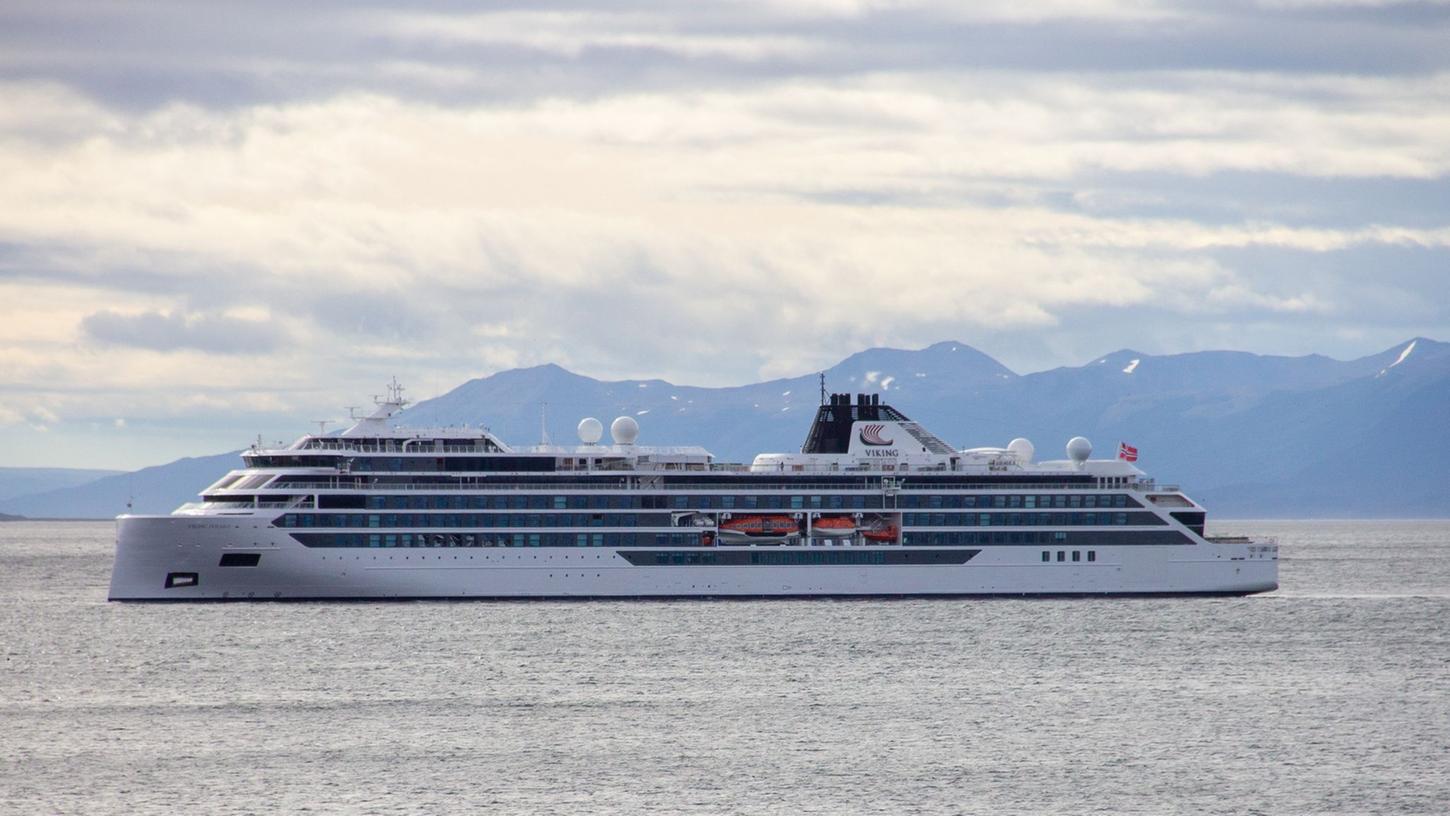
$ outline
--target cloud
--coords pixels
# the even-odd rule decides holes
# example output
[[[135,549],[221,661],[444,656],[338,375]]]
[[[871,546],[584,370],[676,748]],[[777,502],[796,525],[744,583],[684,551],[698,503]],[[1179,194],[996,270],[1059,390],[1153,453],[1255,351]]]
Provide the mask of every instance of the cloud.
[[[281,328],[267,321],[235,318],[224,315],[184,315],[179,313],[145,312],[137,314],[125,314],[112,311],[101,311],[85,316],[81,322],[82,330],[92,342],[160,351],[191,349],[220,354],[246,354],[270,351],[278,346],[285,338]]]
[[[815,370],[864,345],[917,345],[960,336],[1027,372],[1130,345],[1150,353],[1216,346],[1352,355],[1415,335],[1450,335],[1450,186],[1450,11],[1440,4],[1064,1],[1041,4],[807,0],[606,6],[562,0],[461,9],[454,4],[262,3],[239,9],[168,1],[118,5],[20,0],[0,9],[0,301],[25,305],[0,322],[0,375],[21,405],[46,404],[68,422],[12,421],[53,426],[54,440],[80,421],[129,417],[126,431],[271,414],[302,424],[397,373],[425,396],[497,368],[554,361],[597,376],[655,376],[712,385]]]

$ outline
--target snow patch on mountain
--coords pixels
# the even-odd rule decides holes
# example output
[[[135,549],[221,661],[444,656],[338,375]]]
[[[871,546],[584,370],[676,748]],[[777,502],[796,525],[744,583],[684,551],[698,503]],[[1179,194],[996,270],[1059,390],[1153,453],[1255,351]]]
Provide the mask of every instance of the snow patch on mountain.
[[[1140,359],[1132,359],[1126,367],[1122,369],[1122,372],[1126,374],[1133,374],[1136,369],[1139,365],[1141,361]]]
[[[1388,370],[1397,366],[1404,362],[1410,355],[1416,347],[1418,339],[1411,341],[1402,351],[1394,362],[1380,371],[1377,377],[1384,376]]]

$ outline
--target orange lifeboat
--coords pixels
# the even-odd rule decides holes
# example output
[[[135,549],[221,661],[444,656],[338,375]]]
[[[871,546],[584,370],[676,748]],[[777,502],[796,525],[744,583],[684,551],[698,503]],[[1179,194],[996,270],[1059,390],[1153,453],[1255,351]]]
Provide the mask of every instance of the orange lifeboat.
[[[810,529],[814,535],[835,537],[836,536],[846,536],[855,532],[857,528],[855,521],[848,517],[838,517],[821,517],[813,521]]]
[[[740,536],[756,538],[782,538],[795,535],[798,531],[797,521],[789,516],[781,515],[753,515],[736,517],[719,522],[719,531],[722,536]]]
[[[894,543],[897,539],[899,531],[899,527],[894,524],[886,523],[862,531],[862,534],[865,539],[872,541]]]

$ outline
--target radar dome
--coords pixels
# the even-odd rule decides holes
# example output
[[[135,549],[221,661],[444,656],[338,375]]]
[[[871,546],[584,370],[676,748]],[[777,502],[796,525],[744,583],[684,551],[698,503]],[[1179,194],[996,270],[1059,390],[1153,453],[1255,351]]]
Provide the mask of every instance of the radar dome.
[[[1069,458],[1076,464],[1080,465],[1088,460],[1092,452],[1092,445],[1089,440],[1080,436],[1072,438],[1067,444],[1066,451]]]
[[[1028,439],[1022,438],[1016,438],[1011,441],[1007,447],[1008,451],[1016,457],[1021,464],[1030,464],[1033,460],[1035,453],[1035,447]]]
[[[620,416],[613,421],[610,427],[611,435],[615,443],[626,445],[633,444],[638,437],[639,427],[635,419],[628,416]]]
[[[597,419],[593,417],[585,417],[578,425],[577,431],[580,439],[585,445],[593,445],[598,443],[602,436],[603,430],[602,423]]]

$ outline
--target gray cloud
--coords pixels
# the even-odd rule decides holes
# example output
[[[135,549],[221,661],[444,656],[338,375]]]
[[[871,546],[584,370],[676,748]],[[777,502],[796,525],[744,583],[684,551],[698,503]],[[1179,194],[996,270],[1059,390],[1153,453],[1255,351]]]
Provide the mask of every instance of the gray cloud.
[[[682,88],[738,87],[790,78],[825,79],[895,71],[1159,72],[1208,71],[1423,75],[1450,69],[1450,8],[1432,4],[1266,6],[1254,3],[1164,3],[1137,14],[1094,14],[1092,6],[1065,18],[970,14],[971,5],[863,6],[858,14],[809,13],[807,5],[718,3],[658,4],[540,3],[492,4],[485,10],[449,2],[408,4],[292,3],[217,4],[156,2],[120,4],[13,2],[0,11],[0,76],[60,80],[119,108],[152,107],[174,101],[225,107],[269,101],[315,99],[359,89],[455,104]],[[432,21],[420,31],[411,22]]]
[[[225,412],[294,428],[398,373],[422,396],[498,368],[554,361],[597,376],[663,376],[683,383],[722,384],[814,370],[866,345],[922,346],[949,336],[975,344],[1021,372],[1085,361],[1116,347],[1168,352],[1215,347],[1352,357],[1420,335],[1450,337],[1450,48],[1450,5],[1425,3],[1123,2],[1008,2],[656,2],[414,3],[262,0],[242,6],[161,0],[124,3],[12,0],[0,8],[0,297],[28,304],[0,326],[0,389],[66,417],[127,415],[129,427],[183,427],[193,413],[223,429]],[[51,451],[67,430],[59,422],[39,450]]]
[[[179,313],[147,312],[136,314],[124,314],[112,311],[101,311],[85,316],[80,325],[89,340],[98,343],[161,351],[194,350],[222,354],[251,354],[275,350],[285,339],[285,333],[275,324],[269,321],[243,319],[214,314],[186,315]]]

